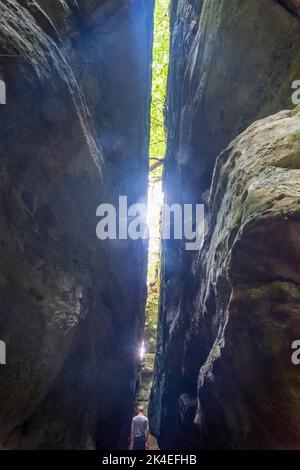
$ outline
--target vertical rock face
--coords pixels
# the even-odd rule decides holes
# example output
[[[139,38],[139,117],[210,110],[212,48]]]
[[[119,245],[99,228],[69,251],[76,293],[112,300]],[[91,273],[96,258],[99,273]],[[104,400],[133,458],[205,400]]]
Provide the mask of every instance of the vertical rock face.
[[[30,1],[2,0],[0,14],[0,78],[6,82],[8,103],[0,108],[1,200],[0,337],[7,345],[7,364],[0,369],[0,440],[2,448],[62,448],[126,448],[135,391],[137,352],[143,326],[146,266],[145,246],[140,242],[120,241],[101,241],[96,238],[96,207],[103,202],[117,204],[119,195],[128,195],[128,203],[146,200],[147,178],[147,147],[149,128],[150,79],[153,2],[148,0],[126,1]]]
[[[206,236],[201,252],[187,252],[180,241],[165,241],[164,248],[158,346],[150,407],[151,426],[162,448],[296,448],[299,444],[298,371],[291,361],[291,342],[298,337],[299,323],[296,313],[299,309],[299,161],[299,109],[270,116],[286,108],[293,108],[291,83],[300,78],[300,25],[297,13],[297,2],[218,0],[180,0],[172,2],[172,37],[169,88],[167,104],[168,148],[165,165],[164,184],[168,203],[204,203],[206,207]]]
[[[215,334],[213,344],[198,376],[198,407],[195,421],[199,428],[202,445],[210,447],[254,448],[298,448],[300,434],[298,404],[300,396],[299,383],[299,370],[291,361],[291,345],[298,336],[300,299],[299,243],[300,229],[300,107],[296,111],[282,112],[255,123],[236,139],[219,158],[216,167],[209,201],[211,216],[208,233],[199,264],[195,268],[195,275],[207,281],[200,289],[197,301],[202,309],[202,317],[199,323],[201,336],[201,324],[208,323]]]

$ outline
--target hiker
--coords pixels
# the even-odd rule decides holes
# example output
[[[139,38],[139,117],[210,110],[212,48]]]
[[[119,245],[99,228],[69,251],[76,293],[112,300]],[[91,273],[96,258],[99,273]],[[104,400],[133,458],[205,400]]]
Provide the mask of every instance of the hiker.
[[[149,423],[147,418],[144,414],[144,408],[142,405],[138,407],[138,415],[135,416],[132,421],[131,431],[130,450],[145,450],[149,448]]]

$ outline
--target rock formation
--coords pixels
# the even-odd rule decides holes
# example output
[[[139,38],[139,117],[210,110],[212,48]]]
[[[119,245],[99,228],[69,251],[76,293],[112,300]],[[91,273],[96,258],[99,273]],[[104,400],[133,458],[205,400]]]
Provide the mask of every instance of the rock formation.
[[[299,1],[254,0],[250,2],[235,0],[174,0],[171,7],[172,46],[167,106],[168,148],[165,164],[164,185],[168,203],[202,202],[206,207],[206,233],[203,248],[198,252],[186,252],[181,241],[164,241],[163,248],[162,284],[157,352],[150,408],[151,428],[162,448],[209,449],[299,448],[300,429],[299,424],[299,370],[291,363],[291,342],[297,338],[300,326],[299,314],[300,158],[300,109],[285,111],[294,108],[291,99],[293,81],[300,79],[300,23],[297,15]]]
[[[146,247],[144,243],[125,241],[99,241],[96,237],[96,207],[103,202],[116,203],[119,195],[127,195],[129,203],[145,200],[147,188],[150,84],[153,0],[79,0],[37,0],[0,0],[0,77],[7,85],[7,104],[0,107],[1,201],[0,337],[7,344],[7,364],[0,369],[0,446],[6,449],[49,449],[127,448],[129,427],[134,402],[137,373],[137,349],[141,340],[144,317],[146,265]]]
[[[0,206],[0,341],[6,341],[7,364],[0,366],[0,445],[2,449],[127,449],[130,423],[138,385],[139,353],[144,324],[147,245],[142,241],[111,240],[99,241],[96,236],[96,210],[101,202],[118,204],[119,195],[128,195],[128,203],[145,202],[147,188],[153,0],[0,0],[0,80],[6,84],[7,103],[0,106]],[[292,83],[300,78],[300,17],[299,0],[171,0],[171,57],[166,114],[168,148],[164,166],[164,186],[167,203],[204,203],[206,210],[206,231],[203,245],[198,252],[184,250],[184,241],[163,241],[163,252],[158,341],[150,406],[151,429],[163,449],[294,449],[300,447],[299,372],[291,360],[291,343],[298,338],[300,298],[300,109],[291,102]],[[147,391],[150,379],[143,382]]]

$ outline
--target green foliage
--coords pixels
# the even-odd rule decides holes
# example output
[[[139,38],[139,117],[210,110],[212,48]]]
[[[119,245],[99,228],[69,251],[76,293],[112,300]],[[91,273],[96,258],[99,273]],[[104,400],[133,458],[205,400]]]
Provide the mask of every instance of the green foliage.
[[[156,346],[160,284],[160,258],[161,208],[163,201],[163,196],[161,184],[162,174],[162,163],[158,160],[150,160],[150,173],[148,193],[148,221],[150,234],[148,256],[147,298],[146,313],[145,336],[146,355],[142,363],[143,371],[153,369]],[[166,146],[166,139],[164,123],[164,106],[167,84],[169,56],[169,8],[170,0],[156,0],[154,24],[154,38],[153,53],[152,86],[151,125],[150,150],[150,158],[163,159],[165,154]],[[140,387],[138,401],[147,408],[152,380],[150,375],[142,376]]]
[[[169,25],[169,6],[170,0],[156,0],[154,16],[154,31],[152,85],[151,127],[150,157],[155,157],[164,158],[166,147],[166,141],[164,121],[164,106],[167,84],[169,57],[170,34]]]
[[[159,252],[152,252],[149,260],[148,271],[148,287],[147,296],[146,315],[145,336],[148,352],[155,352],[157,331],[159,298],[160,284],[160,256]]]
[[[148,285],[148,291],[146,311],[146,325],[145,332],[147,347],[148,351],[154,352],[156,343],[156,338],[158,315],[158,311],[160,284],[160,251],[161,217],[161,209],[163,202],[163,195],[161,186],[161,182],[150,182],[148,191],[149,199],[148,211],[149,211],[148,217],[150,233],[148,259],[148,277],[147,281]]]
[[[160,159],[164,158],[166,147],[166,139],[164,121],[164,106],[166,95],[168,71],[170,38],[169,11],[170,0],[156,0],[154,16],[153,74],[152,79],[151,131],[150,148],[150,158],[154,157]],[[161,191],[161,185],[162,165],[156,160],[151,160],[149,165],[156,168],[151,170],[149,190],[150,234],[148,269],[148,291],[146,311],[146,327],[145,331],[148,350],[154,352],[156,343],[160,281],[160,209],[163,202],[163,195]]]

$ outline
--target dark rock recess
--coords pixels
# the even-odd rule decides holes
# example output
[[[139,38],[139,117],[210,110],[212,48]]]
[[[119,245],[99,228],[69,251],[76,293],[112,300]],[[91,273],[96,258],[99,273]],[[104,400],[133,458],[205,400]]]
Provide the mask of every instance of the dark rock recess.
[[[0,219],[0,337],[7,343],[7,364],[0,369],[0,446],[6,449],[104,449],[127,448],[129,427],[134,402],[137,370],[137,352],[143,328],[144,316],[146,264],[146,245],[138,242],[101,242],[96,237],[96,207],[103,202],[117,202],[118,195],[127,195],[129,203],[146,200],[147,185],[151,54],[153,0],[39,0],[0,0],[0,77],[7,84],[7,104],[0,107],[1,200]]]

